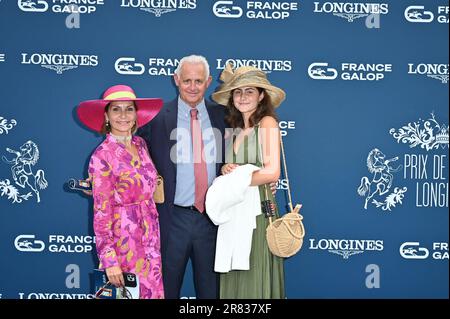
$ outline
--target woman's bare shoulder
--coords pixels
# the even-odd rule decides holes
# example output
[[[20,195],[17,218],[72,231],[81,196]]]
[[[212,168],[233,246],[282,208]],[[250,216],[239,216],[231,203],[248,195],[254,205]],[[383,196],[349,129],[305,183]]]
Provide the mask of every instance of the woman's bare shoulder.
[[[260,124],[260,126],[263,128],[278,128],[278,123],[276,119],[274,117],[270,116],[265,116],[261,119]]]

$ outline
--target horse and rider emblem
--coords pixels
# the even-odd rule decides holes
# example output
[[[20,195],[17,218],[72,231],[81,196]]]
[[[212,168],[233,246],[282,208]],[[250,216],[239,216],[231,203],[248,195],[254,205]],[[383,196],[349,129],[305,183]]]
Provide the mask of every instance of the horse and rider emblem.
[[[14,155],[9,160],[6,156],[2,156],[3,163],[4,162],[11,165],[11,172],[14,183],[13,185],[8,179],[4,180],[0,180],[0,192],[1,196],[7,196],[8,198],[13,200],[13,203],[20,203],[24,200],[27,200],[34,194],[38,203],[41,201],[40,196],[40,191],[47,188],[48,184],[43,169],[38,169],[35,174],[33,168],[39,159],[39,150],[37,145],[32,141],[27,141],[17,150],[6,148],[6,151]],[[19,192],[16,186],[25,189],[30,189],[33,191],[22,195]]]
[[[366,176],[362,177],[360,185],[357,190],[359,195],[365,197],[364,209],[367,209],[370,201],[378,208],[381,207],[384,211],[388,210],[389,211],[398,204],[402,204],[402,200],[407,189],[406,187],[401,188],[396,186],[391,194],[388,193],[392,188],[394,177],[393,173],[395,173],[402,169],[402,165],[393,168],[393,163],[400,159],[397,157],[387,159],[384,153],[376,148],[371,150],[367,158],[367,165],[369,172],[373,174],[372,179],[370,179]],[[389,194],[385,198],[383,198],[385,194]]]

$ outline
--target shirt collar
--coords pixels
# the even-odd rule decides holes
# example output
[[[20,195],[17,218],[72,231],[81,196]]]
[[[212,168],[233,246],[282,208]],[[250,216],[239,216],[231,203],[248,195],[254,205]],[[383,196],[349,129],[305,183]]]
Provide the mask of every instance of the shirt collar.
[[[186,116],[190,116],[190,111],[192,108],[192,107],[182,100],[180,96],[178,98],[178,109],[181,114],[185,114]],[[198,116],[200,117],[206,112],[207,112],[206,108],[205,101],[203,98],[202,100],[196,107],[196,108],[198,111]]]

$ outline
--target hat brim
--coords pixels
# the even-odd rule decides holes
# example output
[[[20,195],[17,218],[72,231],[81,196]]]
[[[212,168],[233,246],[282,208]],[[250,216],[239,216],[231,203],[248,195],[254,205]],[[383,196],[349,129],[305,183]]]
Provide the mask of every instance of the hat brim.
[[[158,98],[138,98],[134,99],[122,98],[124,99],[104,100],[90,100],[81,102],[77,108],[77,114],[80,121],[90,129],[97,132],[101,132],[105,119],[104,114],[106,105],[114,101],[134,101],[137,107],[137,126],[140,127],[151,121],[160,111],[163,105],[163,100]]]
[[[217,103],[223,105],[227,105],[230,98],[231,92],[236,89],[242,87],[254,87],[263,88],[270,97],[273,107],[275,108],[279,107],[284,100],[286,96],[285,92],[281,89],[275,86],[268,84],[258,83],[254,82],[244,83],[239,83],[241,84],[230,87],[223,84],[216,93],[215,91],[212,95],[212,99]]]

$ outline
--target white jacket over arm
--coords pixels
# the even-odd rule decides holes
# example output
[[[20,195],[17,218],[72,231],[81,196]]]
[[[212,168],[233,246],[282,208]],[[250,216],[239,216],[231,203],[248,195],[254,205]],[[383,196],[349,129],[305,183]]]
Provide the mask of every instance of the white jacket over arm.
[[[256,216],[261,214],[261,202],[258,186],[250,186],[253,172],[261,168],[251,164],[247,164],[238,167],[228,174],[217,177],[208,190],[206,197],[206,212],[215,225],[219,225],[218,230],[216,246],[215,265],[214,271],[219,272],[228,272],[231,270],[249,270],[249,261],[253,231],[256,227]]]

